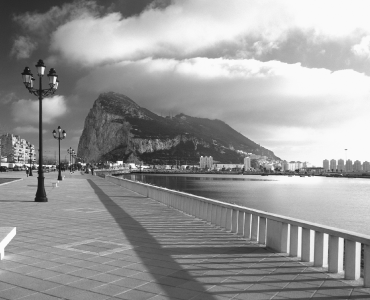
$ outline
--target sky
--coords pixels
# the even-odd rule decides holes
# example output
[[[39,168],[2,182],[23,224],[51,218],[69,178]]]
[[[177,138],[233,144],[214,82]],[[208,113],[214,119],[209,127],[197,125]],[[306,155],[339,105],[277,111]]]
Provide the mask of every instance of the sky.
[[[286,160],[307,161],[319,167],[324,159],[346,159],[370,161],[370,140],[368,135],[370,104],[370,1],[320,0],[227,0],[84,0],[75,1],[49,0],[29,1],[14,0],[0,2],[0,39],[0,126],[3,131],[19,135],[38,147],[38,99],[27,91],[22,82],[21,73],[27,65],[35,75],[37,61],[43,58],[48,70],[52,67],[56,69],[60,83],[56,95],[43,100],[44,142],[44,155],[53,157],[58,145],[51,133],[60,125],[67,133],[67,138],[61,142],[62,157],[67,155],[66,149],[72,146],[76,151],[86,116],[100,93],[111,91],[124,94],[141,106],[163,116],[183,113],[191,116],[222,120],[251,140],[273,151],[279,157]]]

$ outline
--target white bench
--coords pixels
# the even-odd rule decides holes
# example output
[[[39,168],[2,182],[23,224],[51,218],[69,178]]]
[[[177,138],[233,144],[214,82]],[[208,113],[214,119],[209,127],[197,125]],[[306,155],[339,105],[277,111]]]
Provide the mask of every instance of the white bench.
[[[16,227],[0,227],[0,260],[2,260],[4,258],[5,248],[13,238],[16,234]]]

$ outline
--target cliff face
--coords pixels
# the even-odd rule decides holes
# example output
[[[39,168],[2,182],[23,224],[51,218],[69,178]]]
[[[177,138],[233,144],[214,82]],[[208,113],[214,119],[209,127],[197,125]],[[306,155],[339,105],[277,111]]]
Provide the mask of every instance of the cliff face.
[[[224,163],[241,163],[244,156],[241,151],[256,154],[262,154],[275,159],[274,153],[261,147],[234,130],[222,121],[191,117],[181,114],[173,118],[163,118],[138,105],[126,96],[110,92],[101,94],[95,102],[86,119],[83,132],[78,145],[78,156],[84,158],[87,162],[112,161],[122,160],[126,162],[142,162],[150,164],[172,164],[176,161],[189,164],[198,163],[200,156],[213,156],[214,160]]]

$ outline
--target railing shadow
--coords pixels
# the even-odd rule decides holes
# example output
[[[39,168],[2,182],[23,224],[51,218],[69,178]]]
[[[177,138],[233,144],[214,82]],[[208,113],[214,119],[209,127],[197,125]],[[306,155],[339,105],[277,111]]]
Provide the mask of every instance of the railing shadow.
[[[104,206],[117,223],[127,239],[135,248],[131,249],[140,260],[140,262],[153,277],[155,282],[160,286],[164,294],[171,299],[177,299],[179,291],[173,286],[166,285],[166,275],[169,279],[173,277],[191,281],[195,299],[206,299],[213,300],[224,297],[234,297],[242,299],[254,299],[255,294],[286,292],[290,293],[309,292],[313,293],[319,289],[314,283],[323,281],[336,283],[337,279],[320,277],[321,272],[302,265],[296,265],[294,261],[285,261],[279,256],[270,255],[266,249],[256,244],[243,245],[238,242],[238,236],[222,233],[230,236],[230,245],[224,244],[227,240],[215,233],[214,229],[203,227],[204,231],[198,230],[194,223],[200,220],[189,221],[189,218],[173,217],[172,213],[166,218],[150,213],[142,205],[151,205],[145,196],[129,196],[118,185],[116,189],[112,189],[113,185],[103,181],[88,179],[89,183]],[[322,296],[319,292],[315,299],[370,299],[370,294],[362,295],[341,296],[341,290],[350,289],[354,287],[334,286],[321,286]],[[308,287],[279,287],[291,283],[312,284]],[[241,288],[232,289],[228,288],[227,284],[220,281],[221,277],[233,281],[233,286]],[[271,285],[267,290],[257,288],[262,282],[254,277],[264,277],[263,284]],[[232,263],[217,261],[225,259],[222,255],[231,256],[235,259]],[[162,273],[159,267],[173,269],[172,273]],[[169,227],[173,222],[177,222],[175,231]],[[214,244],[219,237],[223,240],[222,244]],[[289,299],[309,299],[304,297],[296,298],[291,294]],[[297,275],[313,276],[311,277],[301,278]],[[243,270],[242,265],[251,263]],[[171,238],[180,242],[171,243]],[[116,194],[122,192],[122,197]],[[211,284],[215,287],[209,290]],[[249,285],[255,285],[250,290]],[[163,210],[168,209],[163,205]],[[156,203],[152,207],[158,207]],[[194,238],[194,244],[190,243]]]

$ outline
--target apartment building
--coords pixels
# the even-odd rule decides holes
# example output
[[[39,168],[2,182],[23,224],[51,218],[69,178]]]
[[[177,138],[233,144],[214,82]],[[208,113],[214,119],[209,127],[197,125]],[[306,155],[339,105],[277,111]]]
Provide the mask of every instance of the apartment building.
[[[324,171],[329,171],[330,169],[329,161],[330,160],[327,159],[323,160],[323,165]]]
[[[353,165],[353,171],[362,171],[362,165],[360,161],[358,160],[356,160]]]
[[[346,172],[352,172],[353,170],[353,164],[352,160],[348,159],[346,162],[345,168]]]
[[[200,168],[202,169],[209,168],[207,169],[212,169],[213,167],[213,157],[211,156],[207,157],[206,155],[205,157],[201,156],[200,159]]]
[[[36,159],[36,155],[34,145],[23,139],[18,135],[14,135],[8,133],[1,136],[0,137],[2,147],[1,156],[6,159],[6,161],[10,163],[22,164],[28,164],[31,160],[33,163]]]
[[[330,170],[332,171],[336,171],[337,167],[337,161],[335,159],[331,159],[330,162]]]

